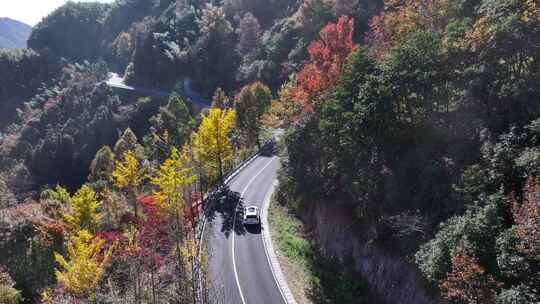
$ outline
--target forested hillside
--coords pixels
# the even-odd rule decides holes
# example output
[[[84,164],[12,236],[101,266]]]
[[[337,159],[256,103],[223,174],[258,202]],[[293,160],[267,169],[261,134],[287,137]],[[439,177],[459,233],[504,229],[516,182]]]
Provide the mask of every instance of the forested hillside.
[[[539,299],[539,252],[538,154],[539,35],[540,9],[535,1],[492,0],[478,1],[411,0],[407,1],[386,1],[384,9],[372,19],[365,43],[351,42],[352,20],[342,17],[337,24],[324,27],[320,42],[309,45],[310,60],[280,92],[281,110],[289,127],[285,141],[286,151],[281,179],[281,200],[299,211],[313,204],[343,205],[352,211],[351,222],[358,236],[375,246],[414,262],[428,281],[431,289],[449,303],[536,303]]]
[[[191,262],[205,266],[207,255],[195,255],[195,229],[201,199],[235,166],[279,129],[286,130],[281,140],[281,167],[277,200],[303,219],[315,205],[348,210],[344,223],[355,238],[410,266],[422,275],[417,285],[437,303],[535,303],[540,301],[540,175],[540,2],[533,0],[117,0],[111,4],[67,2],[33,28],[27,49],[0,51],[0,282],[0,303],[122,303],[193,303],[199,295]],[[110,70],[122,74],[129,85],[172,92],[169,98],[122,95],[105,84]],[[208,107],[197,113],[185,93],[194,90],[207,99]],[[376,293],[360,269],[348,267],[349,275],[367,283],[366,291]],[[361,257],[337,256],[338,263]],[[373,294],[382,303],[386,295]],[[203,266],[202,286],[207,288]],[[317,303],[334,303],[321,297]],[[328,250],[320,243],[321,255]]]

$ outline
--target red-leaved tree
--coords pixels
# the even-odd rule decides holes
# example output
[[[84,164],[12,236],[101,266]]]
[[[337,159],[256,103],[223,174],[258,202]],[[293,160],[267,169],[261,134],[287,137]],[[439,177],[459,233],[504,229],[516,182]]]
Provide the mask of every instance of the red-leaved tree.
[[[523,200],[519,203],[517,199],[513,199],[512,212],[516,227],[514,231],[519,241],[518,250],[540,263],[540,180],[537,178],[529,177],[523,189]]]
[[[156,303],[159,296],[158,289],[165,273],[164,272],[165,261],[167,256],[171,250],[171,244],[169,232],[169,218],[167,212],[158,205],[152,197],[148,196],[142,196],[138,198],[138,203],[143,211],[143,216],[138,218],[136,222],[137,226],[134,237],[125,247],[122,256],[128,263],[131,267],[130,272],[133,277],[133,291],[135,303],[140,303],[144,293],[147,289],[152,297],[152,303]]]
[[[149,269],[156,270],[161,266],[163,258],[171,249],[171,244],[169,236],[169,219],[166,211],[161,209],[156,203],[152,197],[139,197],[139,205],[143,208],[144,219],[139,219],[138,227],[135,239],[140,263]]]
[[[357,47],[352,40],[354,25],[354,19],[346,16],[341,16],[337,23],[330,23],[323,28],[319,33],[320,39],[311,43],[308,48],[310,58],[310,62],[304,65],[303,69],[299,73],[297,77],[297,84],[293,92],[293,97],[295,101],[301,103],[305,112],[313,112],[316,99],[325,93],[336,84],[342,72],[348,57]]]
[[[477,258],[464,252],[461,252],[452,257],[452,270],[444,281],[440,285],[442,296],[449,301],[455,301],[461,303],[473,304],[494,303],[496,295],[496,291],[500,286],[491,275],[487,274],[485,270],[479,263]]]

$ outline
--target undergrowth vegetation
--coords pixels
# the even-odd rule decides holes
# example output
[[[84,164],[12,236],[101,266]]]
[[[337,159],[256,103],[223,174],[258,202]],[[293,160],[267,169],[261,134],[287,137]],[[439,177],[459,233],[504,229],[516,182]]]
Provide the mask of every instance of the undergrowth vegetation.
[[[302,222],[291,213],[287,207],[279,205],[276,201],[272,199],[268,215],[273,241],[276,245],[282,265],[288,265],[284,270],[290,286],[300,303],[315,303],[319,304],[342,303],[367,303],[367,287],[365,282],[353,274],[349,265],[350,261],[344,261],[322,255],[314,240],[310,239],[304,230]]]

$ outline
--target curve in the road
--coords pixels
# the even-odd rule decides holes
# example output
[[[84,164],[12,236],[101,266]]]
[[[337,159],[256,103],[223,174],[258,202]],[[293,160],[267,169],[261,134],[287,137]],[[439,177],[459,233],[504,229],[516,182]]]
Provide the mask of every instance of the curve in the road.
[[[246,205],[257,205],[261,209],[263,202],[273,188],[279,165],[276,156],[259,156],[233,179],[228,184],[230,191],[230,198],[226,198],[217,205],[216,210],[209,218],[209,224],[206,244],[209,249],[209,264],[211,287],[211,303],[273,304],[284,303],[285,301],[276,281],[268,260],[260,230],[246,229],[241,223],[241,217],[236,215],[236,211]]]
[[[236,265],[235,250],[235,233],[233,233],[232,238],[232,247],[231,245],[233,266],[236,281],[242,302],[244,304],[246,304],[246,302],[243,295],[242,289],[239,278],[238,277],[238,273]],[[240,197],[243,198],[245,194],[246,191],[257,177],[274,161],[273,157],[263,168],[252,177],[248,183],[244,188],[241,193]],[[233,231],[235,230],[236,222],[237,212],[234,213],[233,227]]]

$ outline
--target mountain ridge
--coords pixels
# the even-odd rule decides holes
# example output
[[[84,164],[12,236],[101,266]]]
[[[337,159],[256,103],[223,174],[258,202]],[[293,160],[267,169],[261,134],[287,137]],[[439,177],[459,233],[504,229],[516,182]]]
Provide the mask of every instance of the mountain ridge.
[[[11,49],[16,48],[25,48],[26,46],[27,40],[30,35],[32,28],[31,26],[23,22],[6,17],[0,17],[0,48],[7,48]]]

